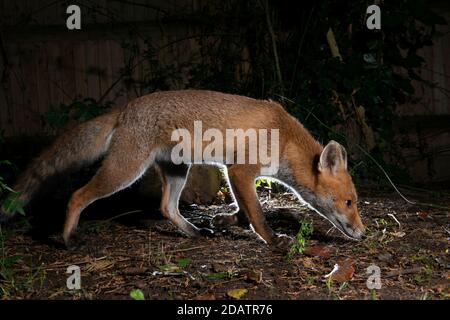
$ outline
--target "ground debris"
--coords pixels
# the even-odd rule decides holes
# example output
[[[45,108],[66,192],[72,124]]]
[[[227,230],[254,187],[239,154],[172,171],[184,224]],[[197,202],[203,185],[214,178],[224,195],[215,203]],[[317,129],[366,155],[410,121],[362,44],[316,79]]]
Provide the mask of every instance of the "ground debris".
[[[312,211],[298,203],[292,193],[264,195],[265,202],[263,206],[268,223],[275,230],[295,237],[301,220],[307,218],[313,220],[314,232],[306,244],[306,251],[290,260],[270,248],[248,229],[233,227],[223,232],[217,230],[216,237],[192,239],[186,237],[173,226],[152,211],[107,221],[89,213],[81,221],[79,233],[85,244],[75,251],[64,250],[53,241],[61,226],[56,224],[54,233],[37,238],[13,225],[7,227],[10,235],[4,242],[4,255],[10,262],[4,274],[11,274],[10,278],[1,280],[2,299],[131,299],[130,292],[138,287],[144,294],[146,299],[236,299],[228,294],[232,290],[245,290],[240,299],[370,299],[373,293],[367,287],[367,267],[374,265],[380,267],[382,288],[376,291],[376,299],[448,299],[449,263],[449,240],[448,213],[438,208],[431,208],[425,212],[391,194],[376,192],[360,196],[359,206],[368,232],[361,242],[349,241],[337,231],[328,232],[330,224]],[[184,214],[197,225],[209,226],[212,216],[219,213],[230,213],[236,209],[233,205],[222,204],[211,206],[191,206]],[[73,265],[79,266],[82,278],[82,290],[75,294],[66,288],[67,268]],[[336,283],[327,285],[326,273]],[[450,199],[441,198],[442,205],[449,205]],[[111,207],[111,217],[118,215]],[[335,263],[338,269],[331,273]],[[145,220],[152,223],[140,223]]]

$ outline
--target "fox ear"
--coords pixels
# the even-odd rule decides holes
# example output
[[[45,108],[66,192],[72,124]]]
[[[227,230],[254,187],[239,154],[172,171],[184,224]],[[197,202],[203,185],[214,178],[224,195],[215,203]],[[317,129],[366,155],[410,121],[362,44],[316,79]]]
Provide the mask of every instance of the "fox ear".
[[[324,172],[322,171],[328,170],[333,174],[340,170],[347,170],[347,153],[344,147],[332,139],[324,148],[320,156],[318,167],[319,171]]]

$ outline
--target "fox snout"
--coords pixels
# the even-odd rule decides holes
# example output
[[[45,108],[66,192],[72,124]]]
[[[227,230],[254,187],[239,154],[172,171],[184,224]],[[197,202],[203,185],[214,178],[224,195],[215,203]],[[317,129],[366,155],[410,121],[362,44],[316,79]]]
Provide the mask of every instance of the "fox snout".
[[[360,218],[359,214],[356,214],[352,220],[353,221],[342,221],[343,219],[337,219],[339,223],[338,227],[348,236],[356,240],[361,240],[365,232],[365,227],[362,222]]]
[[[349,224],[348,224],[345,229],[346,229],[345,231],[348,235],[356,240],[361,240],[365,232],[365,228],[361,223],[361,226],[357,226],[355,227]]]

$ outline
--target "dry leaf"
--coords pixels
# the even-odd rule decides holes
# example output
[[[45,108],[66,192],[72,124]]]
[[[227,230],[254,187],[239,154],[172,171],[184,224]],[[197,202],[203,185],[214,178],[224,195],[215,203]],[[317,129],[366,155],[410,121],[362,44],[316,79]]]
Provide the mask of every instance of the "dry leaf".
[[[338,262],[334,267],[332,271],[327,275],[324,277],[331,277],[332,280],[335,280],[339,282],[346,282],[350,280],[353,277],[354,273],[353,261],[349,258],[346,258],[348,259],[338,261]]]
[[[313,269],[314,267],[314,263],[312,258],[306,257],[302,259],[303,266],[306,268]]]
[[[216,298],[214,294],[212,293],[204,293],[206,294],[202,294],[195,297],[195,300],[216,300]]]
[[[111,268],[114,264],[115,263],[114,261],[106,260],[98,260],[90,263],[86,270],[88,272],[95,272],[105,270]]]
[[[407,234],[404,232],[399,231],[395,232],[391,232],[390,234],[395,237],[401,238],[405,236]]]
[[[227,294],[230,297],[235,299],[239,299],[245,295],[248,292],[247,289],[241,288],[237,288],[239,289],[233,289],[228,291]]]
[[[224,202],[226,200],[226,196],[222,191],[218,191],[216,195],[218,199],[222,202]]]
[[[314,247],[309,247],[304,250],[305,255],[315,257],[315,256],[327,259],[329,259],[331,255],[331,251],[330,251],[329,247],[325,246],[312,246]]]
[[[424,211],[420,212],[417,212],[417,216],[420,217],[418,218],[424,221],[431,218],[429,213],[427,212],[423,212]]]
[[[246,281],[252,282],[258,284],[262,282],[262,272],[258,270],[249,270],[244,273],[244,274]]]

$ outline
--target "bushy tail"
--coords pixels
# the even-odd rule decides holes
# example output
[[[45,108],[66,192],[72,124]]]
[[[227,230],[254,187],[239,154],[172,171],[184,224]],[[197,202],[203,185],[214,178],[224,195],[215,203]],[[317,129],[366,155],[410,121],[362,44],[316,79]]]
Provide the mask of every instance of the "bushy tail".
[[[59,173],[65,172],[66,170],[79,168],[82,166],[90,164],[105,154],[109,147],[109,143],[114,131],[120,111],[118,108],[108,113],[88,121],[77,126],[65,133],[56,140],[53,145],[42,152],[31,164],[19,178],[13,189],[20,193],[19,200],[22,205],[28,203],[39,189],[43,182],[49,178]],[[13,215],[2,207],[0,210],[0,221],[5,220]]]

